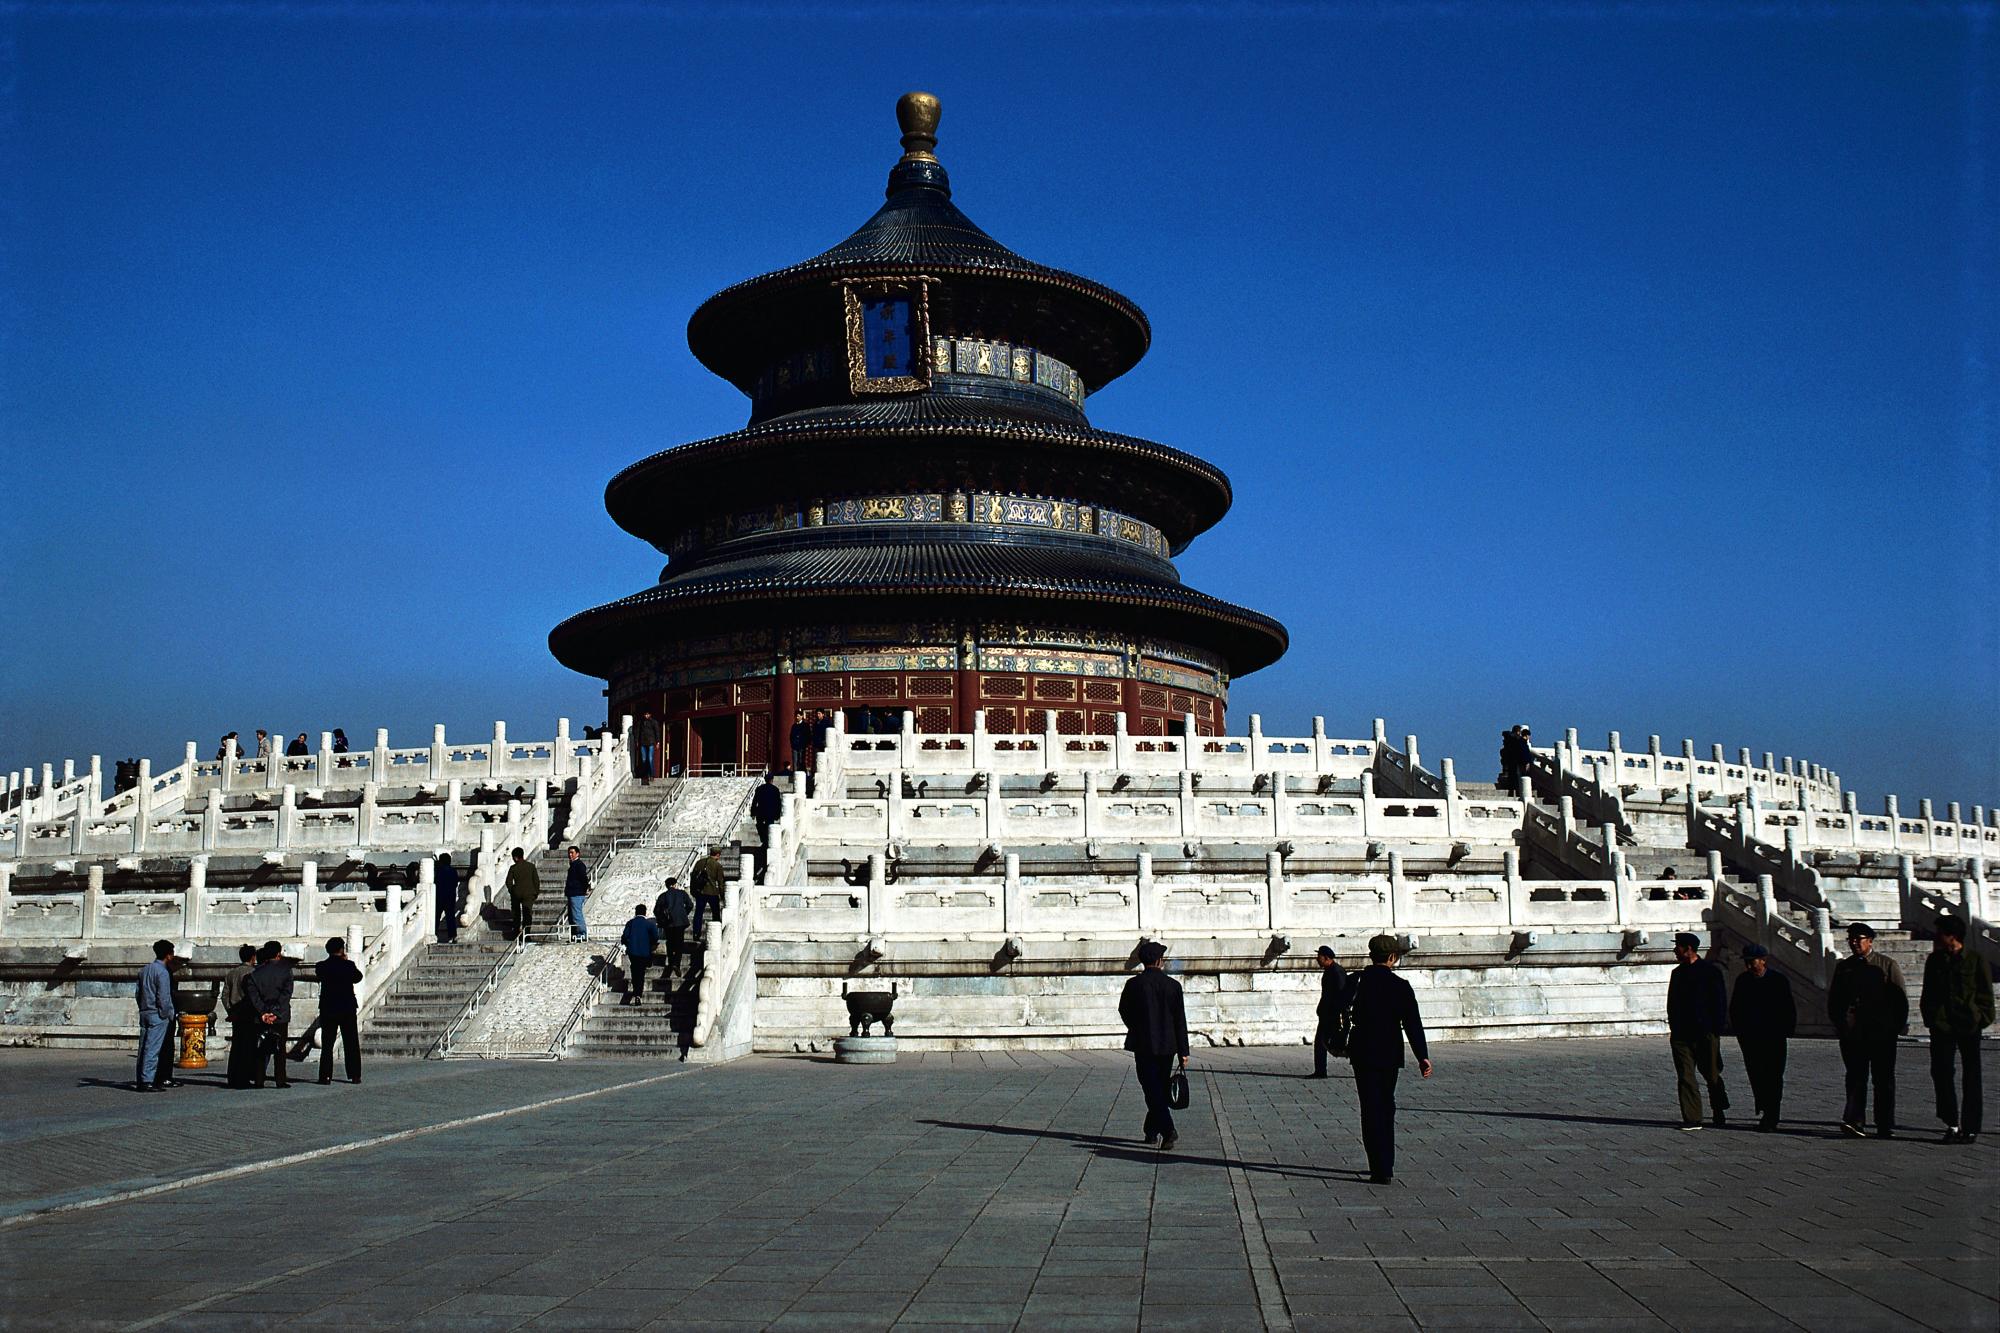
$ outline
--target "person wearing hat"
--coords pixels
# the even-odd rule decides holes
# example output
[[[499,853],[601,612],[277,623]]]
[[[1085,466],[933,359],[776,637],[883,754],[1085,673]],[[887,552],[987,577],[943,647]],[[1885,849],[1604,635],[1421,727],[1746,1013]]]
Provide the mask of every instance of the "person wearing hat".
[[[1316,963],[1322,969],[1320,997],[1317,1008],[1318,1023],[1314,1038],[1314,1078],[1327,1078],[1327,1054],[1342,1055],[1346,1052],[1348,1007],[1350,998],[1347,975],[1337,961],[1331,947],[1322,945],[1317,950]]]
[[[1931,1065],[1939,1117],[1946,1127],[1942,1143],[1973,1144],[1982,1126],[1981,1034],[1995,1019],[1994,983],[1988,960],[1965,947],[1966,921],[1950,915],[1939,917],[1935,927],[1935,948],[1925,964],[1920,1001],[1921,1015],[1930,1032]],[[1954,1085],[1954,1060],[1963,1068],[1963,1104]]]
[[[1751,942],[1740,951],[1746,969],[1736,979],[1729,1006],[1729,1024],[1737,1039],[1759,1118],[1758,1130],[1772,1132],[1779,1122],[1787,1055],[1787,1041],[1796,1029],[1796,1009],[1788,979],[1770,967],[1768,949]]]
[[[1863,1120],[1871,1076],[1874,1084],[1874,1106],[1877,1137],[1894,1138],[1895,1065],[1896,1040],[1908,1021],[1908,998],[1902,973],[1894,960],[1874,949],[1875,931],[1864,922],[1852,922],[1847,929],[1852,955],[1836,965],[1828,989],[1828,1015],[1836,1031],[1846,1072],[1846,1097],[1839,1130],[1848,1138],[1864,1137]]]
[[[1727,1024],[1729,1000],[1726,983],[1720,967],[1701,957],[1701,939],[1695,934],[1683,931],[1673,937],[1678,965],[1670,976],[1667,999],[1670,1045],[1675,1065],[1682,1130],[1693,1131],[1702,1129],[1701,1083],[1706,1082],[1714,1125],[1725,1125],[1729,1101],[1722,1077],[1720,1038]]]
[[[1369,940],[1370,966],[1361,972],[1352,987],[1348,1057],[1353,1068],[1371,1184],[1391,1183],[1395,1161],[1395,1087],[1404,1062],[1404,1038],[1416,1056],[1421,1077],[1427,1080],[1433,1073],[1423,1025],[1412,986],[1393,972],[1402,951],[1395,936],[1380,933]]]
[[[1168,1097],[1167,1083],[1176,1057],[1184,1070],[1190,1053],[1182,987],[1163,972],[1166,945],[1147,939],[1137,950],[1143,969],[1127,981],[1118,1007],[1127,1032],[1123,1048],[1134,1053],[1137,1077],[1145,1097],[1147,1111],[1143,1129],[1144,1142],[1170,1152],[1176,1146],[1177,1136]]]

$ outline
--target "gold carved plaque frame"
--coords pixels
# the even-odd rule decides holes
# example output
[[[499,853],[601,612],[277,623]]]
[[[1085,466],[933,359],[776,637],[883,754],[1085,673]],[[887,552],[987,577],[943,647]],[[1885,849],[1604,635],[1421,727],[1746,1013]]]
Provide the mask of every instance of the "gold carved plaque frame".
[[[913,278],[905,280],[842,284],[845,312],[845,327],[850,391],[856,394],[907,393],[929,388],[932,370],[927,278]],[[863,309],[864,299],[900,297],[909,300],[911,313],[909,375],[869,376]]]

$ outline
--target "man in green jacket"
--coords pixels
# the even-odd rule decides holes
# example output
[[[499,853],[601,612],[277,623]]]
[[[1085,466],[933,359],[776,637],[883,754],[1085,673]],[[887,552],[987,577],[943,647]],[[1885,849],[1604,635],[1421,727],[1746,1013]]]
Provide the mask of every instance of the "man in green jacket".
[[[1930,1032],[1931,1065],[1939,1116],[1946,1128],[1942,1143],[1973,1144],[1980,1130],[1982,1114],[1981,1033],[1995,1021],[1994,986],[1990,966],[1984,958],[1965,947],[1966,921],[1947,915],[1937,920],[1935,948],[1925,964],[1920,1001],[1921,1015]],[[1963,1068],[1963,1109],[1954,1085],[1954,1057]]]
[[[539,896],[539,876],[536,866],[525,859],[523,849],[516,847],[512,853],[512,863],[507,871],[504,883],[509,898],[516,940],[524,937],[531,928],[534,905]]]

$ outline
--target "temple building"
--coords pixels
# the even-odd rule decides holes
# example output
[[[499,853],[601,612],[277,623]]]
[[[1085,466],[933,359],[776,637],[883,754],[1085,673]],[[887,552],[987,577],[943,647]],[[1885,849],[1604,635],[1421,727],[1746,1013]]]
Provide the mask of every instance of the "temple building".
[[[549,642],[565,666],[606,680],[610,716],[661,716],[673,764],[757,766],[777,761],[801,709],[910,720],[920,733],[969,732],[980,709],[988,732],[1115,733],[1121,716],[1132,735],[1221,734],[1230,679],[1273,663],[1288,643],[1280,623],[1182,585],[1172,559],[1228,511],[1230,483],[1217,467],[1162,444],[1096,429],[1085,414],[1086,397],[1132,368],[1149,346],[1149,322],[1132,301],[1093,281],[1031,262],[990,238],[955,206],[946,172],[934,154],[939,102],[912,92],[897,104],[904,154],[889,173],[885,203],[857,232],[821,255],[723,290],[694,311],[687,334],[696,358],[752,399],[744,429],[668,449],[625,468],[606,488],[610,517],[668,557],[655,585],[562,622]]]

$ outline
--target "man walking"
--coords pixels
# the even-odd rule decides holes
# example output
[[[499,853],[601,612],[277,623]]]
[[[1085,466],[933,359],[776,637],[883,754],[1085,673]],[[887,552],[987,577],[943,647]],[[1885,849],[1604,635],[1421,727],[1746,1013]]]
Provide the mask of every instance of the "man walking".
[[[812,739],[812,731],[804,710],[799,710],[789,732],[789,742],[792,758],[792,766],[794,773],[805,770],[808,750]]]
[[[518,847],[512,850],[512,860],[505,877],[504,886],[508,895],[515,939],[524,939],[532,927],[533,910],[539,895],[539,876],[536,866],[525,859],[524,850]]]
[[[259,1039],[256,1015],[250,1012],[245,993],[248,979],[254,970],[255,948],[247,943],[239,947],[239,964],[225,975],[221,992],[221,1009],[230,1026],[230,1041],[226,1070],[227,1086],[234,1089],[248,1088],[251,1084],[251,1072]]]
[[[1674,936],[1676,967],[1670,977],[1667,998],[1670,1045],[1677,1076],[1681,1129],[1695,1132],[1702,1128],[1701,1083],[1706,1082],[1714,1125],[1724,1126],[1729,1103],[1721,1072],[1720,1038],[1727,1024],[1729,997],[1721,968],[1700,956],[1701,940],[1695,935],[1684,931]]]
[[[1321,986],[1317,1009],[1317,1026],[1314,1038],[1314,1071],[1311,1078],[1327,1078],[1327,1055],[1345,1055],[1348,1037],[1347,1026],[1349,1000],[1348,979],[1330,947],[1322,945],[1317,951],[1316,961],[1321,970]]]
[[[626,924],[620,938],[629,962],[630,982],[620,1002],[621,1006],[643,1003],[646,974],[659,941],[659,932],[647,915],[646,905],[642,902],[635,906],[633,917]]]
[[[334,1042],[337,1034],[343,1044],[346,1074],[351,1084],[361,1083],[361,1052],[358,1037],[358,1003],[355,988],[363,978],[361,970],[347,956],[344,938],[336,937],[327,941],[327,958],[314,966],[319,983],[319,1020],[322,1030],[322,1039],[318,1083],[330,1085]]]
[[[661,893],[654,904],[654,918],[667,944],[666,973],[669,978],[680,973],[685,941],[694,906],[687,892],[679,886],[677,877],[668,876]]]
[[[711,915],[719,922],[721,910],[721,900],[725,879],[723,864],[714,846],[708,846],[691,871],[691,886],[696,906],[693,921],[693,928],[699,938],[705,915]]]
[[[584,939],[588,933],[585,917],[585,903],[590,890],[589,869],[583,861],[578,847],[572,846],[568,849],[565,890],[568,914],[574,939]]]
[[[1121,996],[1119,1012],[1127,1031],[1123,1048],[1134,1053],[1137,1076],[1147,1107],[1143,1130],[1146,1145],[1158,1144],[1162,1152],[1173,1150],[1178,1142],[1166,1086],[1176,1057],[1185,1070],[1189,1050],[1182,986],[1162,970],[1167,946],[1149,939],[1138,948],[1143,970],[1128,980]]]
[[[174,957],[174,944],[161,939],[153,945],[155,959],[142,969],[135,990],[140,1030],[134,1090],[145,1092],[180,1086],[172,1077],[172,1030],[176,1014],[172,992],[171,967]]]
[[[1908,1021],[1908,999],[1903,976],[1895,960],[1874,950],[1875,932],[1868,924],[1856,921],[1847,928],[1852,955],[1835,966],[1828,993],[1828,1013],[1837,1034],[1846,1073],[1846,1097],[1839,1128],[1846,1138],[1864,1137],[1863,1122],[1871,1077],[1874,1085],[1874,1109],[1877,1138],[1894,1138],[1895,1064],[1896,1040]]]
[[[1758,1130],[1772,1132],[1779,1122],[1787,1057],[1787,1043],[1796,1026],[1796,1009],[1788,979],[1769,967],[1768,952],[1761,944],[1749,943],[1740,951],[1746,969],[1736,980],[1729,1005],[1729,1024],[1736,1037],[1759,1117]]]
[[[640,778],[642,785],[649,785],[656,775],[656,755],[661,732],[660,725],[648,709],[643,712],[634,728],[633,741],[633,751],[636,775]]]
[[[1395,1087],[1405,1062],[1404,1040],[1416,1057],[1421,1078],[1428,1079],[1433,1071],[1419,1009],[1411,985],[1393,972],[1401,956],[1395,936],[1380,933],[1369,940],[1370,965],[1355,981],[1351,998],[1348,1054],[1355,1076],[1363,1139],[1372,1184],[1391,1184],[1395,1162]]]
[[[276,941],[267,941],[257,952],[258,965],[247,980],[245,990],[246,1000],[258,1026],[258,1038],[253,1074],[253,1086],[264,1087],[266,1061],[271,1063],[275,1087],[286,1088],[290,1085],[286,1061],[287,1041],[293,985],[292,961],[283,956],[282,946]]]
[[[752,798],[751,814],[758,830],[761,847],[767,852],[771,844],[771,828],[781,817],[783,808],[782,794],[777,785],[774,774],[767,772]]]
[[[1920,1013],[1930,1032],[1931,1066],[1939,1117],[1947,1129],[1941,1141],[1948,1144],[1973,1144],[1982,1127],[1981,1032],[1995,1021],[1994,985],[1990,967],[1984,958],[1965,947],[1966,921],[1954,916],[1943,916],[1936,922],[1934,951],[1926,961],[1920,999]],[[1954,1086],[1954,1060],[1963,1070],[1963,1099],[1961,1104]]]
[[[460,908],[459,901],[459,876],[448,852],[439,856],[434,871],[434,889],[437,938],[441,943],[455,943]]]

